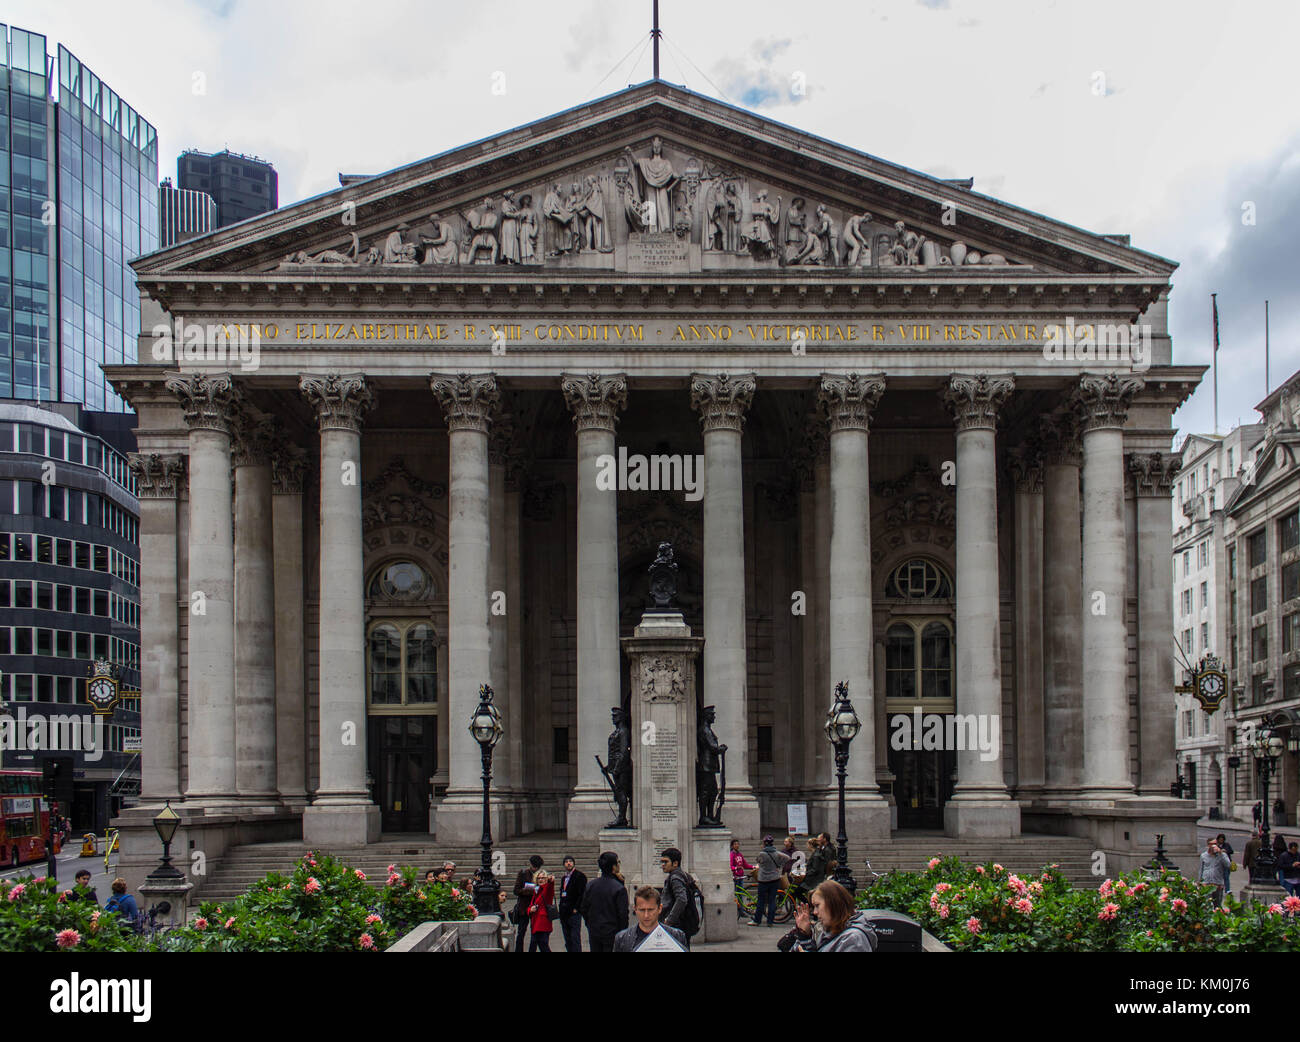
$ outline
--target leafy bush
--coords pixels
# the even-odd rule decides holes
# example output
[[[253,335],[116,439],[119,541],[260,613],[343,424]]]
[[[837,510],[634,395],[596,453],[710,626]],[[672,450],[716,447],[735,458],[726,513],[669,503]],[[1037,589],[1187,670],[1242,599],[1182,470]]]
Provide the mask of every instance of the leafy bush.
[[[1140,871],[1104,881],[1096,890],[1074,889],[1054,865],[1034,877],[1020,877],[996,863],[968,866],[955,857],[935,857],[924,872],[890,872],[858,894],[860,908],[887,908],[907,914],[953,949],[973,951],[1290,951],[1300,943],[1300,898],[1291,897],[1270,906],[1245,906],[1229,897],[1227,908],[1217,909],[1212,904],[1213,888],[1165,871],[1156,877]]]
[[[232,901],[203,903],[194,919],[163,936],[158,948],[167,951],[382,951],[419,923],[427,921],[472,919],[475,913],[467,894],[444,884],[417,885],[413,868],[398,869],[391,865],[385,887],[378,891],[367,883],[364,874],[328,854],[313,852],[301,860],[290,878],[274,872],[252,886],[246,894]]]
[[[0,891],[0,952],[88,951],[137,951],[148,947],[145,941],[117,912],[103,912],[95,903],[81,900],[78,891],[64,887],[46,877],[34,878],[28,874]]]

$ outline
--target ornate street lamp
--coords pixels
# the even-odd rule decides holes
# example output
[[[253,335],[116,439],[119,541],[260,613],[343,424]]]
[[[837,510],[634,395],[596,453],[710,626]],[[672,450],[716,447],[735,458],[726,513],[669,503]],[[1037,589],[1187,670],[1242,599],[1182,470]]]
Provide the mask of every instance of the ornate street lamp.
[[[479,690],[480,700],[469,726],[469,731],[480,746],[482,763],[482,811],[481,868],[474,889],[474,904],[479,914],[500,913],[499,886],[493,875],[491,867],[491,852],[492,842],[489,803],[492,752],[503,733],[500,713],[493,703],[494,693],[490,684],[482,683]]]
[[[181,820],[179,814],[171,808],[169,799],[162,810],[153,818],[153,824],[163,846],[163,855],[160,865],[146,878],[157,881],[184,879],[184,874],[172,865],[170,855],[170,846]]]
[[[1270,802],[1269,785],[1285,747],[1283,739],[1272,727],[1264,726],[1259,729],[1250,745],[1251,752],[1255,759],[1262,790],[1263,818],[1262,822],[1261,847],[1252,872],[1251,883],[1257,885],[1277,885],[1276,865],[1269,839]]]
[[[827,714],[825,729],[828,738],[834,747],[838,784],[838,810],[837,865],[833,874],[834,880],[844,886],[852,893],[856,893],[856,883],[848,866],[848,857],[845,815],[845,793],[846,771],[850,744],[861,728],[861,723],[854,710],[848,694],[848,683],[840,680],[835,687],[835,700]]]

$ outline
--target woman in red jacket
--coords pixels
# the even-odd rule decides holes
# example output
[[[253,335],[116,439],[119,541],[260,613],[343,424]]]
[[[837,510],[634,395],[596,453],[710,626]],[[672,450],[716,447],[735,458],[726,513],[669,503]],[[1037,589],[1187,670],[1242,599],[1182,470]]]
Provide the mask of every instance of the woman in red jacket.
[[[531,932],[529,952],[538,951],[550,952],[549,942],[553,927],[547,910],[554,903],[555,885],[555,876],[540,870],[534,877],[535,888],[533,899],[528,909]]]

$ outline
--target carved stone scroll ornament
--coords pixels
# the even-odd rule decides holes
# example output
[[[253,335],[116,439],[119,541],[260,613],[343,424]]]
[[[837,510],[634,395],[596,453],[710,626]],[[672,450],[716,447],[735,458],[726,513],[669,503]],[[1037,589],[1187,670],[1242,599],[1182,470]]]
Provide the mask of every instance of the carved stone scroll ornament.
[[[998,411],[1011,395],[1014,389],[1014,379],[1010,376],[991,376],[982,373],[973,375],[954,374],[942,393],[943,400],[952,415],[958,432],[978,428],[995,429]]]
[[[1039,423],[1038,434],[1042,452],[1044,465],[1065,465],[1080,466],[1082,462],[1081,446],[1077,418],[1072,412],[1064,411],[1042,416]]]
[[[573,413],[575,425],[578,431],[596,429],[614,431],[618,413],[626,407],[627,397],[627,385],[626,376],[622,374],[611,375],[591,373],[587,374],[561,374],[561,388],[568,406]]]
[[[316,412],[320,430],[337,429],[359,432],[365,415],[375,407],[375,396],[362,374],[303,374],[300,379],[300,390]]]
[[[827,419],[830,432],[853,429],[868,430],[871,414],[885,390],[886,382],[884,373],[866,375],[854,372],[845,374],[823,374],[818,397],[819,406]]]
[[[229,434],[242,404],[242,395],[230,373],[204,374],[175,374],[166,378],[165,387],[180,399],[186,422],[190,429],[208,429]]]
[[[693,409],[700,413],[702,428],[705,433],[715,430],[733,430],[739,432],[743,430],[744,420],[756,388],[756,375],[720,373],[716,375],[693,374],[691,378],[691,404]]]
[[[244,411],[238,418],[232,434],[232,467],[269,464],[277,446],[284,436],[278,420],[271,416],[256,416]]]
[[[1169,498],[1182,465],[1182,454],[1170,454],[1157,451],[1148,453],[1131,453],[1128,457],[1128,468],[1133,480],[1135,493],[1139,496]]]
[[[1119,374],[1111,372],[1103,375],[1085,374],[1080,377],[1070,402],[1076,413],[1083,433],[1095,429],[1122,427],[1126,421],[1128,409],[1134,397],[1144,386],[1143,378],[1129,374]]]
[[[137,478],[138,497],[142,499],[175,499],[185,475],[185,457],[179,454],[131,453],[128,459],[130,468]]]
[[[282,444],[271,458],[273,495],[302,495],[308,468],[306,453],[300,447]]]
[[[1033,494],[1041,494],[1043,489],[1043,465],[1042,448],[1034,439],[1010,450],[1008,454],[1008,466],[1017,492]]]
[[[453,375],[435,374],[430,379],[431,389],[441,405],[450,431],[471,430],[489,434],[491,419],[500,404],[500,392],[496,378],[490,374],[469,374],[461,373]]]

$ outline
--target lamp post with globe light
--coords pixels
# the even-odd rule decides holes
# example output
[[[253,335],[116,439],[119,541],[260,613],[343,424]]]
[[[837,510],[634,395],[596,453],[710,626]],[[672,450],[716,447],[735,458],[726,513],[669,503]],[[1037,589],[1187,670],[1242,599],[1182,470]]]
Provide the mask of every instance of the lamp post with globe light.
[[[482,815],[481,866],[474,888],[474,906],[480,914],[500,913],[499,884],[493,876],[491,865],[491,851],[492,843],[489,800],[492,752],[503,733],[500,712],[493,703],[494,693],[490,684],[482,683],[479,689],[479,702],[469,726],[469,731],[480,746],[482,762]]]
[[[1263,814],[1260,850],[1251,873],[1251,883],[1257,885],[1277,885],[1276,862],[1269,840],[1269,785],[1285,747],[1285,741],[1270,725],[1259,728],[1250,744],[1250,750],[1255,759],[1262,790]]]
[[[848,866],[845,801],[846,771],[850,744],[861,728],[861,723],[854,710],[848,694],[848,683],[840,680],[835,687],[835,699],[827,715],[825,726],[826,733],[834,748],[838,785],[838,811],[837,864],[832,877],[852,893],[856,893],[856,883]]]

